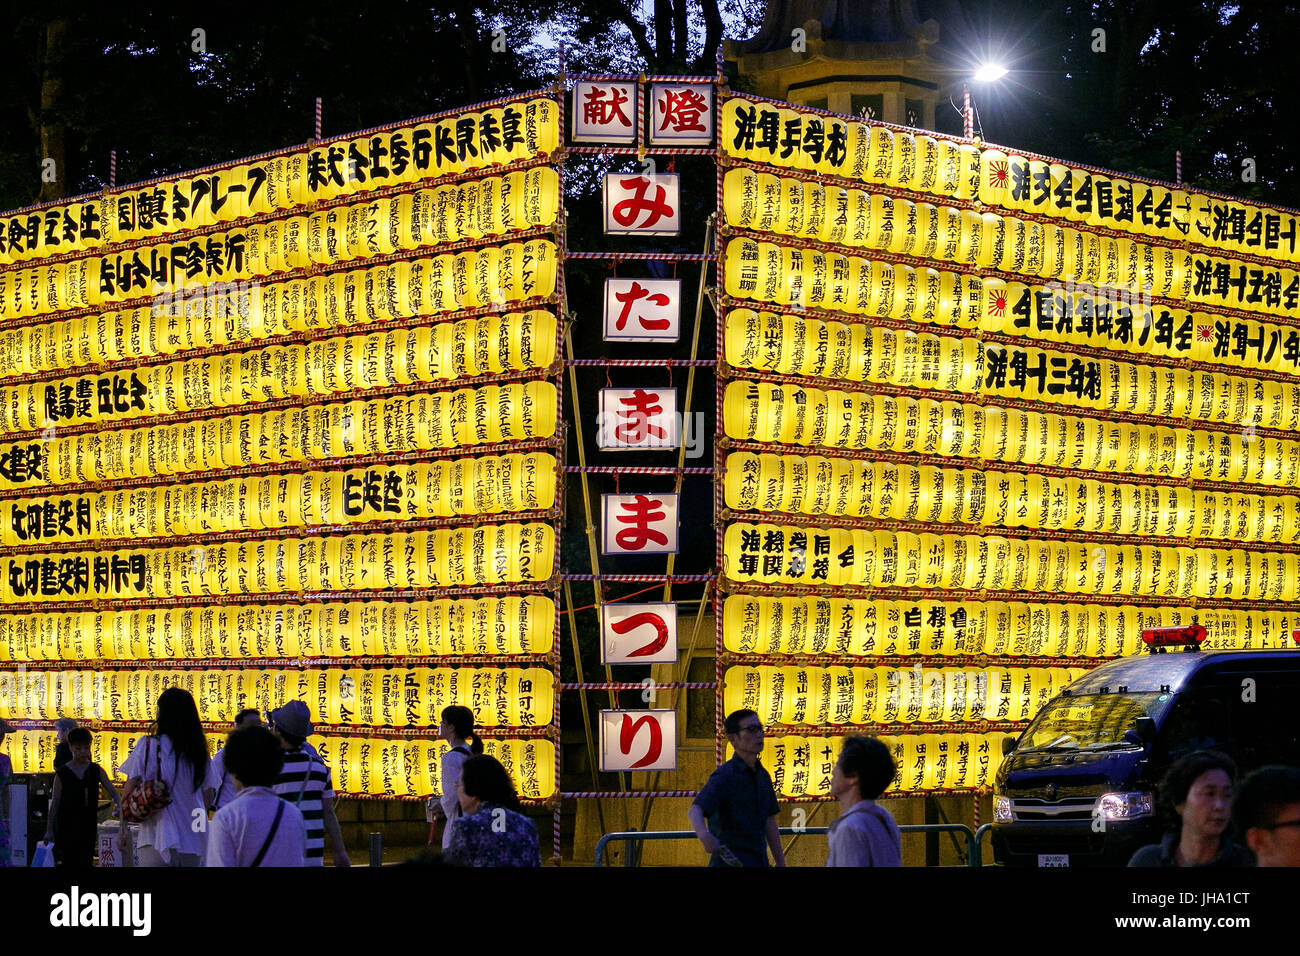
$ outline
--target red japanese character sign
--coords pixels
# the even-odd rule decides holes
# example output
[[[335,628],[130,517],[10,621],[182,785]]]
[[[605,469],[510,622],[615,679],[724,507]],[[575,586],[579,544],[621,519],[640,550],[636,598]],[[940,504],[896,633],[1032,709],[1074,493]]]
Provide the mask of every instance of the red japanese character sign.
[[[714,129],[714,90],[711,83],[655,83],[650,87],[651,117],[649,131],[650,144],[670,146],[708,146],[712,144]]]
[[[636,82],[580,81],[574,85],[572,108],[572,139],[576,142],[619,143],[636,143]]]
[[[601,655],[603,664],[616,664],[675,663],[678,657],[677,642],[677,616],[676,605],[672,603],[619,604],[602,605]]]
[[[676,770],[676,711],[671,709],[661,710],[602,710],[600,716],[600,771],[605,772],[640,770]]]
[[[607,388],[599,391],[598,445],[602,450],[669,449],[678,447],[679,435],[675,388],[648,389],[644,388],[621,389]]]
[[[681,216],[679,175],[675,174],[656,174],[626,173],[605,173],[603,191],[605,230],[607,234],[658,235],[677,235],[680,231]]]
[[[602,495],[602,553],[607,555],[616,554],[665,554],[678,552],[678,494],[661,494]]]
[[[609,341],[655,341],[674,342],[679,339],[682,284],[680,279],[626,279],[612,278],[606,280],[604,306],[604,340]]]

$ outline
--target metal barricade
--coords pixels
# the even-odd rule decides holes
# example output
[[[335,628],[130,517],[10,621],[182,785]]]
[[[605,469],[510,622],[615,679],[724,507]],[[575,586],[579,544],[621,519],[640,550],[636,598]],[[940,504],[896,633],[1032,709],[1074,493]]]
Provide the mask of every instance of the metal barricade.
[[[698,839],[694,831],[619,831],[605,834],[598,841],[595,851],[595,867],[604,866],[605,847],[612,841],[622,841],[626,844],[625,866],[639,866],[639,850],[642,843],[652,840],[693,840]],[[900,834],[922,834],[951,832],[964,834],[967,848],[967,866],[977,867],[982,865],[979,838],[992,826],[987,824],[974,833],[964,824],[899,825]],[[800,828],[780,828],[779,833],[784,836],[801,835],[825,835],[829,827],[804,827]]]

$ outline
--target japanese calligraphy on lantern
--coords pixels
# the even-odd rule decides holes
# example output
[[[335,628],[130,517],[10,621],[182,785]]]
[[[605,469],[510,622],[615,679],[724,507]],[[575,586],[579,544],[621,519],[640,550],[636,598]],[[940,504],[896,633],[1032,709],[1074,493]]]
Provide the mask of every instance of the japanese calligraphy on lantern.
[[[998,762],[988,735],[920,733],[928,723],[1026,722],[1077,674],[1075,667],[1008,667],[1008,658],[1102,659],[1136,651],[1143,627],[1181,625],[1200,614],[1220,647],[1285,647],[1293,622],[1289,521],[1300,527],[1300,395],[1294,320],[1300,313],[1294,214],[818,112],[733,96],[722,105],[718,145],[739,164],[723,170],[724,264],[724,431],[730,439],[758,445],[725,455],[723,575],[731,582],[721,626],[724,646],[733,653],[788,656],[789,666],[729,666],[723,679],[725,712],[751,706],[770,727],[894,724],[899,793],[986,785]],[[826,795],[834,756],[823,737],[770,736],[773,783],[785,794]],[[958,667],[952,657],[988,654],[988,668]],[[808,666],[818,658],[852,656],[854,666]],[[913,656],[924,681],[888,659]],[[1211,593],[1220,604],[1199,612],[1194,605]]]
[[[662,235],[677,235],[680,231],[680,177],[676,174],[605,173],[603,184],[605,233],[612,234],[657,236]]]
[[[536,737],[487,744],[529,798],[554,792],[554,676],[547,659],[554,633],[557,555],[556,456],[538,448],[558,428],[559,394],[548,378],[558,343],[554,293],[563,281],[554,230],[561,213],[560,174],[548,161],[562,140],[559,104],[543,97],[439,114],[429,120],[25,212],[0,215],[0,489],[24,489],[4,499],[0,533],[0,661],[54,661],[16,697],[0,692],[0,715],[18,699],[24,718],[66,714],[110,722],[98,736],[114,768],[136,738],[113,732],[112,722],[145,719],[169,685],[192,693],[203,720],[224,726],[240,709],[306,701],[340,792],[411,798],[438,791],[439,743],[362,738],[363,728],[429,728],[444,705],[467,705],[480,726],[537,728]],[[43,738],[35,738],[26,770],[48,769]],[[102,670],[103,661],[148,661],[153,666]],[[442,667],[401,666],[416,657],[443,657]],[[275,661],[315,659],[312,667],[278,668]],[[257,658],[259,668],[208,667]],[[363,654],[382,666],[348,666]],[[103,695],[78,690],[88,682],[103,685]],[[455,588],[456,599],[420,600]]]
[[[680,336],[680,319],[682,295],[681,279],[608,278],[605,284],[603,319],[604,340],[609,341],[652,342],[676,342]]]
[[[602,494],[602,554],[665,554],[678,552],[678,494]]]
[[[572,140],[577,142],[621,144],[635,142],[637,135],[637,95],[635,82],[596,81],[578,81],[574,86],[572,98]]]
[[[599,726],[600,766],[601,772],[613,772],[639,770],[676,770],[676,711],[669,709],[659,710],[601,710]]]
[[[603,450],[648,450],[677,448],[679,443],[676,389],[670,388],[649,389],[645,388],[606,388],[599,391],[599,414],[598,445]]]
[[[602,604],[601,650],[603,664],[626,664],[676,663],[678,658],[677,641],[677,606],[673,603],[612,604]]]
[[[714,101],[712,84],[703,83],[693,84],[652,83],[650,88],[651,114],[649,129],[650,144],[666,146],[707,146],[712,144],[714,128]]]

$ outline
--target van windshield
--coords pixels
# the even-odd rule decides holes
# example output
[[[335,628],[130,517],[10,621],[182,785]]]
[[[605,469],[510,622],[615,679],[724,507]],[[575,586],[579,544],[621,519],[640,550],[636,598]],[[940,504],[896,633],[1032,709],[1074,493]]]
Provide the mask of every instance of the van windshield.
[[[1028,751],[1101,749],[1111,746],[1137,746],[1124,740],[1125,732],[1135,727],[1138,717],[1147,716],[1159,720],[1172,702],[1173,696],[1169,693],[1147,692],[1143,693],[1111,693],[1069,697],[1061,696],[1049,703],[1033,722],[1015,750],[1018,754]]]

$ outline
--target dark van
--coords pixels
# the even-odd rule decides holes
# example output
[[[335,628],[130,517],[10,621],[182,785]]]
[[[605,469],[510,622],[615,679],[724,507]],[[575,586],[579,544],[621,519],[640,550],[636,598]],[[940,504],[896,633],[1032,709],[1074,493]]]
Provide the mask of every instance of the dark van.
[[[1138,847],[1159,841],[1162,830],[1156,811],[1156,785],[1171,763],[1190,751],[1210,747],[1232,756],[1242,774],[1270,762],[1299,765],[1300,650],[1201,651],[1194,647],[1153,650],[1143,655],[1107,662],[1079,679],[1044,707],[1006,755],[995,778],[992,839],[995,859],[999,864],[1037,866],[1124,865]]]

